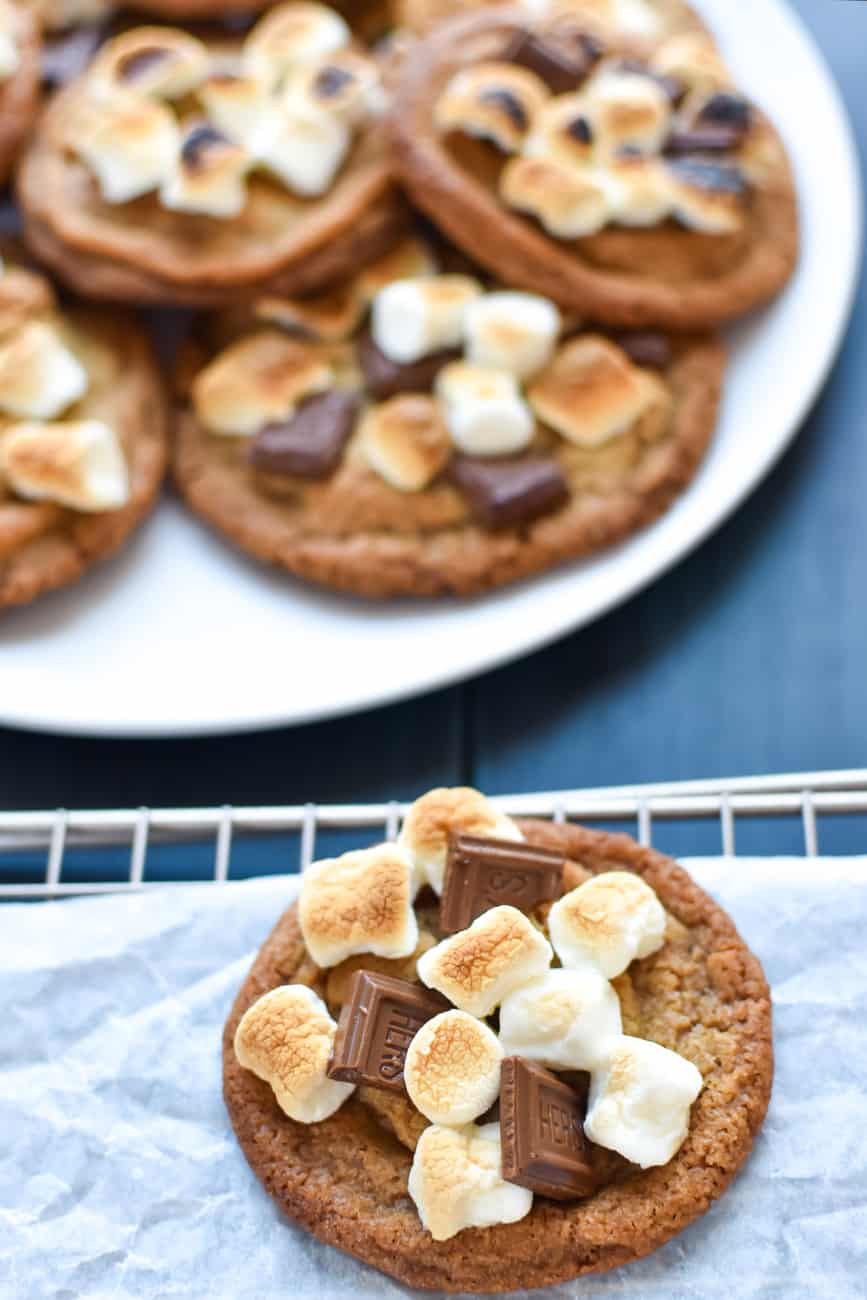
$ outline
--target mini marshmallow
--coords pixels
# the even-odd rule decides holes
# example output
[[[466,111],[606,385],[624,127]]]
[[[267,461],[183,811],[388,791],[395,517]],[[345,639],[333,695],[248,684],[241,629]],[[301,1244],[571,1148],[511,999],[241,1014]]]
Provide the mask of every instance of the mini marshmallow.
[[[585,1129],[588,1138],[598,1145],[617,1152],[642,1168],[667,1164],[681,1146],[688,1132],[690,1108],[701,1090],[703,1082],[700,1072],[693,1064],[676,1053],[645,1039],[623,1036],[616,1040],[606,1060],[592,1072]]]
[[[354,1090],[354,1085],[329,1079],[326,1070],[332,1050],[336,1026],[323,1001],[313,990],[303,985],[285,985],[273,989],[258,999],[243,1015],[234,1036],[234,1053],[239,1064],[270,1085],[278,1105],[289,1118],[302,1123],[317,1123],[334,1114]]]
[[[462,343],[465,311],[470,302],[481,294],[481,285],[471,277],[455,273],[393,281],[378,292],[372,303],[371,331],[375,343],[388,359],[399,364],[412,363],[432,353],[458,346]]]
[[[408,811],[397,842],[410,854],[418,883],[429,883],[438,895],[442,893],[450,835],[468,834],[503,840],[522,841],[524,837],[515,823],[507,816],[496,809],[482,793],[470,787],[434,788],[416,800]]]
[[[226,72],[215,72],[197,87],[196,94],[210,122],[231,139],[246,148],[250,154],[256,156],[267,141],[272,125],[273,104],[262,81],[252,76]]]
[[[50,312],[56,306],[56,297],[50,284],[43,276],[18,266],[3,265],[0,261],[0,338],[4,338],[30,322],[33,318]]]
[[[615,0],[614,9],[614,24],[617,30],[623,34],[648,40],[657,39],[662,27],[662,18],[659,10],[645,0]]]
[[[307,69],[301,74],[297,86],[298,92],[321,110],[333,114],[349,125],[357,127],[383,110],[387,103],[379,68],[374,60],[352,50],[342,50]]]
[[[579,970],[553,969],[512,992],[503,1001],[500,1008],[500,1042],[504,1055],[526,1057],[555,1070],[589,1070],[601,1059],[610,1046],[611,1040],[622,1033],[620,1003],[609,981],[590,967]]]
[[[442,368],[435,381],[435,391],[444,408],[446,424],[454,444],[466,454],[489,456],[509,455],[522,449],[531,441],[535,428],[533,415],[523,398],[516,378],[508,371],[457,360]]]
[[[156,26],[142,26],[125,32],[106,43],[95,56],[88,73],[88,88],[97,95],[113,96],[119,91],[167,99],[179,98],[193,89],[207,74],[210,64],[210,55],[206,46],[198,39],[178,29]]]
[[[303,874],[299,903],[299,918],[305,943],[312,958],[321,967],[332,967],[350,956],[367,952],[383,957],[406,957],[415,950],[418,939],[418,927],[412,904],[412,868],[407,854],[396,844],[383,844],[311,864]]]
[[[412,280],[435,276],[438,270],[437,262],[429,246],[424,241],[413,236],[409,236],[397,242],[388,252],[362,269],[356,280],[357,291],[366,303],[372,303],[378,293],[388,285],[399,280]]]
[[[8,427],[0,437],[0,479],[4,478],[16,493],[31,500],[49,500],[83,512],[119,509],[129,500],[129,476],[123,452],[114,431],[100,420],[82,420],[47,424],[24,423]]]
[[[549,97],[548,89],[542,80],[530,70],[511,63],[483,62],[457,73],[446,86],[435,107],[435,125],[441,131],[461,131],[469,135],[491,141],[506,152],[518,152],[536,114]]]
[[[621,225],[639,227],[653,226],[667,218],[672,209],[674,190],[667,168],[659,159],[639,156],[626,156],[610,160],[607,169],[608,173],[620,193],[616,205],[616,219]]]
[[[609,156],[625,148],[649,154],[660,150],[669,132],[671,123],[671,103],[663,87],[653,78],[636,72],[626,71],[615,65],[603,64],[581,90],[587,104],[598,148],[603,148]]]
[[[491,1107],[499,1094],[501,1061],[504,1053],[495,1034],[485,1023],[459,1010],[450,1010],[432,1018],[415,1034],[406,1053],[403,1076],[409,1098],[420,1112],[433,1123],[460,1126],[476,1119]]]
[[[549,365],[533,380],[528,389],[528,400],[537,417],[570,441],[584,447],[596,447],[625,432],[641,416],[652,400],[652,394],[640,371],[616,345],[598,334],[583,334],[565,343],[558,351]]]
[[[257,157],[261,164],[279,178],[287,187],[303,197],[316,197],[328,192],[352,145],[351,131],[340,119],[291,90],[276,107],[268,128],[259,143]]]
[[[65,344],[54,326],[44,321],[31,320],[25,322],[0,344],[0,410],[12,416],[46,420],[58,416],[69,406],[83,396],[88,386],[87,371]]]
[[[549,233],[560,239],[574,239],[592,235],[603,228],[612,213],[612,195],[610,185],[604,169],[589,167],[583,169],[571,168],[545,158],[519,157],[510,160],[500,174],[499,194],[507,205],[535,216]]]
[[[731,84],[730,75],[713,40],[708,34],[700,32],[690,32],[674,36],[662,43],[655,51],[650,62],[652,69],[664,76],[672,77],[686,85],[691,91],[708,92]]]
[[[417,1209],[423,1225],[435,1241],[445,1241],[467,1228],[517,1222],[528,1214],[534,1197],[531,1191],[503,1180],[502,1173],[499,1123],[480,1126],[472,1124],[457,1129],[434,1124],[424,1130],[417,1144],[408,1181],[408,1189]]]
[[[717,234],[730,233],[739,230],[744,220],[744,207],[749,188],[745,176],[736,165],[729,163],[721,164],[707,158],[683,158],[669,161],[668,170],[672,188],[672,206],[674,215],[689,228]]]
[[[245,40],[242,55],[242,69],[260,77],[273,87],[290,74],[317,60],[329,56],[351,42],[351,31],[341,16],[323,4],[291,2],[272,8],[255,26]]]
[[[268,296],[255,300],[254,309],[257,319],[274,324],[290,333],[297,334],[318,342],[336,343],[345,341],[352,335],[360,324],[365,313],[365,302],[353,284],[305,298],[294,299],[272,296]]]
[[[197,122],[189,125],[185,132],[174,171],[163,183],[160,192],[160,201],[164,207],[173,210],[199,213],[218,218],[230,218],[239,215],[245,206],[247,197],[245,179],[251,161],[246,150],[226,137],[221,131],[208,123]]]
[[[70,131],[69,142],[96,177],[103,198],[110,204],[125,203],[158,187],[174,170],[180,145],[180,133],[173,114],[162,104],[132,94],[116,95],[103,103],[93,101],[84,107]]]
[[[414,492],[424,489],[441,471],[451,455],[451,444],[438,401],[424,394],[409,393],[399,395],[368,410],[362,419],[359,432],[360,448],[370,467],[392,486],[401,491]]]
[[[476,365],[501,368],[522,379],[541,369],[549,360],[561,328],[561,317],[557,308],[550,300],[534,294],[507,291],[486,294],[469,304],[464,319],[467,360]]]
[[[548,917],[549,934],[554,948],[563,966],[580,969],[588,965],[595,967],[609,980],[624,972],[634,959],[646,957],[663,946],[666,924],[665,912],[654,891],[638,876],[629,872],[612,871],[598,875],[561,897],[552,907]]]
[[[271,422],[289,419],[301,399],[329,389],[333,381],[333,370],[317,349],[299,340],[291,339],[274,330],[266,330],[244,338],[230,345],[197,375],[192,385],[192,400],[198,418],[211,433],[232,436],[251,436]]]
[[[511,906],[496,906],[482,914],[469,928],[442,941],[418,960],[418,972],[422,982],[442,993],[460,1009],[480,1018],[489,1015],[510,992],[548,970],[552,956],[551,947],[543,935],[522,912]]]

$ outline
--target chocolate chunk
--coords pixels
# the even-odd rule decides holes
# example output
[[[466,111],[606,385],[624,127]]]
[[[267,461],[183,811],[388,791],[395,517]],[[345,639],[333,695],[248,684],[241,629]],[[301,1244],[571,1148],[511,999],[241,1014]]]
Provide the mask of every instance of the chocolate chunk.
[[[736,165],[724,163],[692,156],[669,159],[668,167],[677,180],[692,187],[709,192],[728,193],[738,195],[746,194],[749,187],[744,175]]]
[[[527,68],[538,76],[555,95],[577,89],[586,78],[599,54],[599,46],[583,33],[564,33],[556,38],[543,36],[527,30],[517,32],[501,56],[503,61]]]
[[[752,119],[752,109],[750,103],[741,96],[725,92],[717,92],[708,99],[696,115],[695,122],[735,128],[741,136],[749,129]]]
[[[352,431],[360,405],[358,394],[349,392],[334,391],[309,399],[300,406],[294,416],[286,422],[266,426],[255,437],[250,452],[250,461],[255,469],[268,473],[319,479],[329,476],[337,466],[344,447]]]
[[[636,365],[658,369],[665,369],[671,364],[671,349],[668,337],[661,333],[650,331],[637,331],[615,335],[613,340],[629,357]]]
[[[579,1199],[591,1195],[595,1188],[595,1177],[590,1163],[589,1146],[583,1127],[586,1110],[579,1093],[562,1080],[536,1063],[520,1057],[508,1057],[503,1060],[501,1070],[500,1115],[503,1179],[530,1189],[536,1193],[559,1200]]]
[[[525,131],[529,124],[528,117],[525,109],[516,96],[506,89],[494,89],[483,92],[480,98],[482,102],[496,104],[503,110],[518,130]]]
[[[444,997],[419,985],[370,971],[360,970],[355,973],[350,984],[348,999],[342,1009],[335,1036],[332,1054],[327,1070],[328,1078],[395,1092],[404,1091],[403,1072],[407,1048],[422,1025],[452,1006]]]
[[[743,134],[735,127],[731,127],[725,124],[698,124],[692,127],[672,131],[665,143],[665,152],[670,155],[680,155],[702,153],[714,153],[730,151],[738,146]]]
[[[458,350],[442,350],[426,356],[415,362],[402,364],[391,361],[378,347],[368,332],[360,338],[357,345],[357,355],[369,393],[382,401],[403,392],[425,393],[431,390],[438,373],[445,365],[459,358],[461,354]]]
[[[475,515],[485,528],[494,529],[511,527],[526,523],[563,505],[569,498],[568,485],[556,461],[536,454],[506,458],[482,458],[470,456],[455,456],[450,465],[451,476],[466,496]]]
[[[119,62],[117,66],[118,75],[122,81],[135,81],[147,71],[167,57],[167,51],[164,47],[155,46],[151,47],[145,47],[132,52]]]
[[[590,144],[593,139],[593,130],[590,122],[585,116],[579,116],[568,124],[566,128],[567,134],[583,144]]]
[[[180,151],[180,158],[183,165],[190,169],[194,170],[202,165],[209,150],[214,146],[228,143],[227,137],[215,127],[207,123],[203,123],[193,127],[185,138]]]
[[[440,911],[440,927],[448,934],[465,929],[482,913],[493,907],[508,904],[528,913],[543,900],[558,898],[562,892],[563,854],[517,842],[498,840],[462,834],[450,839]]]

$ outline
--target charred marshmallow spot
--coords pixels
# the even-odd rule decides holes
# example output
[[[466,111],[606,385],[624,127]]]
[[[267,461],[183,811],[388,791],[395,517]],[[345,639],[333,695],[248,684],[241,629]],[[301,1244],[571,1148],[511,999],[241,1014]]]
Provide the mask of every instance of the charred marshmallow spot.
[[[227,137],[215,127],[207,123],[203,123],[192,128],[183,142],[180,153],[181,164],[189,170],[197,170],[205,166],[208,153],[216,147],[231,144]]]
[[[171,55],[167,49],[157,46],[139,49],[120,59],[117,65],[117,74],[120,81],[127,82],[135,82],[154,69],[156,65],[164,62]]]
[[[518,131],[525,132],[529,124],[527,112],[524,107],[513,93],[505,89],[488,89],[481,92],[479,96],[479,102],[501,108],[514,125]]]

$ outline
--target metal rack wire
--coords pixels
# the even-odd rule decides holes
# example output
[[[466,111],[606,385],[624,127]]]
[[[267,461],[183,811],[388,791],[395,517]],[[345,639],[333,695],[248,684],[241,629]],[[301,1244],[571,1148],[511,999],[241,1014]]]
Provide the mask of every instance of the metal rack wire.
[[[302,869],[314,859],[320,830],[382,830],[387,839],[396,836],[407,805],[394,802],[385,804],[252,807],[179,808],[77,811],[0,812],[0,899],[46,899],[74,895],[127,892],[177,884],[220,883],[230,878],[233,848],[240,835],[260,833],[298,837],[298,863]],[[494,801],[509,814],[564,820],[613,822],[651,846],[658,824],[686,819],[717,821],[723,855],[735,854],[738,820],[759,817],[799,821],[805,856],[814,857],[820,852],[821,818],[833,815],[861,815],[864,819],[864,848],[867,853],[867,769],[548,792],[500,797]],[[212,869],[206,881],[175,878],[171,882],[147,880],[146,868],[149,846],[204,841],[213,845]],[[126,868],[117,879],[79,882],[64,879],[65,856],[70,848],[128,846]],[[13,853],[44,851],[44,875],[37,883],[4,879],[4,857]]]

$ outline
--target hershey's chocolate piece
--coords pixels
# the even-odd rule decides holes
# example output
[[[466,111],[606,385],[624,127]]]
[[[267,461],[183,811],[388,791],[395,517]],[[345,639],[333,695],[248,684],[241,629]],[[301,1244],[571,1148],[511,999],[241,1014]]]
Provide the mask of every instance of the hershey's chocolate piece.
[[[360,404],[358,394],[350,392],[333,391],[309,399],[300,405],[295,415],[284,423],[268,425],[257,434],[250,449],[250,461],[255,469],[268,473],[319,479],[327,477],[334,471],[353,428]]]
[[[579,1093],[558,1077],[534,1062],[514,1055],[503,1060],[501,1070],[500,1115],[502,1167],[504,1179],[530,1189],[538,1194],[560,1200],[573,1200],[588,1196],[595,1190],[595,1178],[589,1157],[589,1144],[584,1133],[585,1104]]]
[[[597,43],[588,35],[572,30],[563,30],[546,35],[527,30],[517,31],[500,57],[503,61],[524,67],[536,74],[555,95],[577,89],[587,76],[601,51]]]
[[[467,497],[474,514],[483,526],[493,530],[521,525],[558,508],[569,499],[569,490],[566,480],[555,460],[539,455],[527,455],[505,458],[483,458],[460,455],[452,458],[449,474]]]
[[[693,156],[684,156],[668,160],[668,168],[680,182],[706,192],[726,193],[741,196],[746,195],[749,190],[749,184],[744,174],[737,165],[727,162],[718,162],[712,159]]]
[[[452,1006],[444,997],[422,986],[371,971],[360,970],[352,977],[348,999],[342,1008],[327,1073],[331,1079],[398,1092],[404,1091],[403,1070],[408,1046],[422,1025]]]
[[[384,400],[400,393],[411,392],[425,393],[431,390],[438,373],[445,365],[460,358],[461,352],[456,349],[442,350],[424,357],[413,363],[402,364],[391,361],[378,347],[370,334],[366,333],[357,342],[357,355],[368,390],[377,399]]]
[[[563,855],[519,842],[491,839],[460,833],[450,839],[440,911],[440,925],[447,934],[465,929],[482,913],[493,907],[508,904],[527,912],[543,900],[559,898],[562,892]]]
[[[695,116],[696,123],[726,126],[736,129],[740,136],[748,130],[752,121],[752,107],[748,100],[739,95],[721,91],[712,94]]]
[[[665,143],[665,152],[670,155],[728,152],[739,144],[743,133],[736,127],[725,124],[699,123],[689,128],[676,130],[670,134]]]
[[[653,331],[634,331],[614,335],[613,340],[629,357],[638,366],[660,369],[665,369],[670,365],[672,357],[670,342],[665,334]]]

